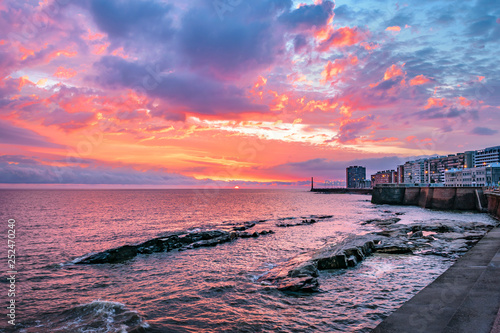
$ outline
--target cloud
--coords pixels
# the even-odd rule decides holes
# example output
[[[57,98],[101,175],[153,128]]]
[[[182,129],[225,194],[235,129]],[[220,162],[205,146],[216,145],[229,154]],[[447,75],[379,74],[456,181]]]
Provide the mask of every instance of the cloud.
[[[327,24],[329,20],[332,16],[335,5],[333,1],[325,1],[318,4],[306,5],[302,5],[298,8],[290,12],[282,14],[279,18],[280,22],[282,22],[288,27],[295,29],[309,29],[315,27],[321,27]]]
[[[115,89],[126,88],[137,89],[139,93],[146,92],[148,96],[163,98],[183,110],[196,113],[207,114],[252,112],[266,112],[269,108],[264,105],[254,104],[246,98],[246,92],[230,83],[226,84],[216,80],[191,73],[172,73],[168,74],[159,73],[151,74],[152,69],[146,65],[127,61],[119,57],[103,57],[94,67],[102,74],[97,77],[91,78],[103,86]],[[164,115],[170,111],[164,110],[159,113]]]
[[[373,121],[376,117],[373,115],[369,115],[356,119],[350,119],[342,123],[339,129],[339,133],[337,137],[341,143],[346,143],[350,141],[354,140],[359,137],[359,134],[364,130],[372,126],[373,126]]]
[[[133,1],[110,0],[104,1],[96,0],[92,0],[89,7],[91,13],[96,23],[101,30],[107,33],[110,37],[129,38],[152,37],[168,39],[172,34],[171,21],[167,16],[171,10],[171,6],[160,2],[143,0]]]
[[[488,136],[494,135],[498,133],[499,132],[498,130],[494,130],[486,127],[475,127],[471,132],[471,134],[477,135]]]
[[[401,27],[399,26],[389,26],[391,27],[387,27],[386,30],[386,31],[390,31],[399,32],[401,31]]]
[[[51,148],[56,148],[60,149],[65,147],[65,146],[55,143],[50,142],[47,138],[36,133],[30,130],[13,125],[4,121],[0,120],[0,143],[5,144],[28,146]]]
[[[43,164],[28,158],[20,158],[17,156],[10,156],[0,159],[0,183],[17,184],[109,184],[164,185],[185,185],[204,184],[204,181],[199,181],[193,178],[169,172],[165,170],[140,171],[127,167],[114,168],[103,166],[90,166],[85,168],[78,166],[54,166]]]
[[[377,171],[383,170],[394,169],[399,165],[404,163],[408,158],[395,156],[391,157],[387,157],[360,159],[356,159],[344,161],[339,161],[332,159],[320,158],[312,159],[300,162],[292,162],[278,165],[271,168],[272,171],[281,174],[294,175],[298,177],[303,177],[312,176],[325,179],[345,179],[345,171],[348,166],[353,165],[361,165],[367,167],[367,177],[369,177]]]

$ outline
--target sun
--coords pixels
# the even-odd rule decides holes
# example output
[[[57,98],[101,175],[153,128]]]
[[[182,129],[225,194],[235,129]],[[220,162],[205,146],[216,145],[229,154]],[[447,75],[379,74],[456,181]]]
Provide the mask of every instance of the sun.
[[[239,186],[235,186],[234,189],[239,189]]]

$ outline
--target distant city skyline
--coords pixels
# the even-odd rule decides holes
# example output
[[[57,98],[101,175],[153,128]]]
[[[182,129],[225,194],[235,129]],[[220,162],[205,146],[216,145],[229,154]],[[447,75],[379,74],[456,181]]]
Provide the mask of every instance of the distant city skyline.
[[[239,187],[307,186],[312,175],[319,181],[339,181],[345,179],[345,168],[351,165],[366,165],[367,177],[381,170],[394,169],[408,160],[495,146],[500,143],[500,70],[497,60],[500,49],[500,2],[487,0],[465,2],[433,1],[329,1],[258,0],[249,2],[148,0],[138,1],[65,1],[61,0],[23,1],[3,0],[0,7],[0,188],[18,184],[66,186],[82,184],[90,186]]]

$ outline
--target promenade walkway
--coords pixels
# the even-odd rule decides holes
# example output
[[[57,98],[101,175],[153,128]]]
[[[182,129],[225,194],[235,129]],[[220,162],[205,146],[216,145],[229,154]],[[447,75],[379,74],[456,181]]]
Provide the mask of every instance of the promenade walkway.
[[[372,333],[415,333],[442,333],[500,333],[500,226],[492,230],[480,240],[477,244],[458,260],[444,273],[388,317],[374,329]]]

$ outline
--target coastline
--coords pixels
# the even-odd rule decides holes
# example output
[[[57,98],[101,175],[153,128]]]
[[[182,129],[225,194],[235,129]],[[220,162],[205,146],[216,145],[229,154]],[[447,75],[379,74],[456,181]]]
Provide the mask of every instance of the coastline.
[[[377,333],[424,332],[428,333],[453,332],[500,333],[500,225],[489,232],[477,243],[440,276],[380,323],[372,332]],[[488,215],[500,221],[500,194],[491,192],[486,193]],[[476,204],[480,202],[479,198]]]
[[[492,230],[470,250],[434,281],[418,293],[378,325],[372,332],[377,333],[426,332],[430,333],[439,332],[458,332],[499,333],[500,323],[500,226]]]

